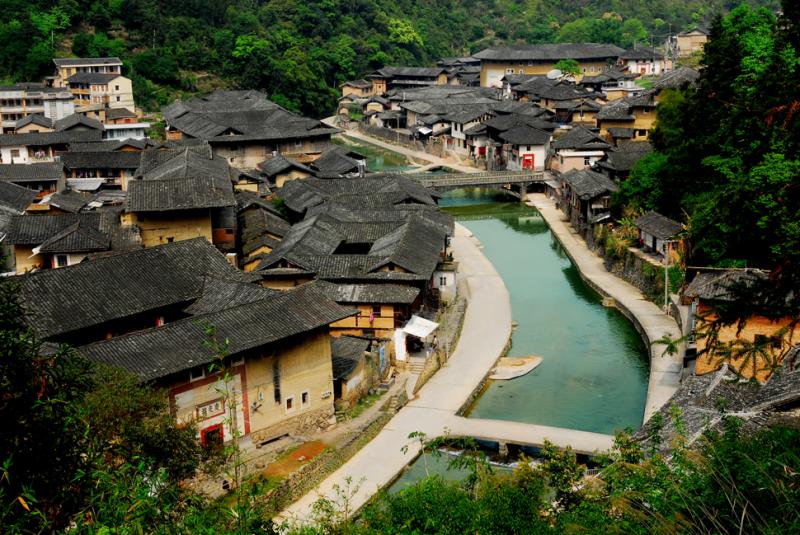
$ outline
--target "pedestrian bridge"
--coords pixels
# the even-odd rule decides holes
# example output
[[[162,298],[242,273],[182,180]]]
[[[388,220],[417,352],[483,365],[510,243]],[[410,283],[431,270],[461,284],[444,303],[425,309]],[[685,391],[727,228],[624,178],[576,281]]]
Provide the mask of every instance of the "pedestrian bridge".
[[[613,447],[614,436],[584,431],[510,421],[455,417],[448,421],[450,436],[468,437],[505,444],[540,447],[547,441],[561,448],[571,447],[575,452],[589,455],[609,450]]]
[[[429,189],[436,191],[446,191],[455,189],[480,187],[491,188],[499,188],[507,190],[513,195],[523,200],[528,186],[534,183],[541,183],[551,179],[548,173],[542,172],[520,171],[489,171],[487,172],[465,173],[408,173],[407,176]]]

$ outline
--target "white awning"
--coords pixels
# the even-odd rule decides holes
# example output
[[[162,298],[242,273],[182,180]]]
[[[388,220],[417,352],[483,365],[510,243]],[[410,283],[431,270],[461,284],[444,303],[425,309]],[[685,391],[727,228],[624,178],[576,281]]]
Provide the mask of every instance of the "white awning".
[[[433,130],[431,128],[425,127],[423,126],[418,129],[418,132],[423,135],[427,135],[431,133],[432,133]]]
[[[422,318],[414,314],[402,329],[406,333],[420,338],[424,338],[431,334],[438,326],[438,324],[429,320]]]
[[[78,191],[94,191],[100,188],[103,183],[105,179],[101,178],[69,178],[67,181],[67,185],[71,188]]]

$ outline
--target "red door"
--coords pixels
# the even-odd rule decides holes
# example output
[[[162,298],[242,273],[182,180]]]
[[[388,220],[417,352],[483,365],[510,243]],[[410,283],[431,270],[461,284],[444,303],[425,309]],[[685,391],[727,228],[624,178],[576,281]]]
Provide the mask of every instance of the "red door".
[[[201,431],[201,445],[211,450],[215,450],[223,445],[224,437],[224,433],[222,424],[216,424],[218,425],[213,425],[206,428]]]
[[[534,155],[532,154],[528,154],[523,156],[522,163],[522,168],[525,169],[531,169],[531,171],[534,167]]]

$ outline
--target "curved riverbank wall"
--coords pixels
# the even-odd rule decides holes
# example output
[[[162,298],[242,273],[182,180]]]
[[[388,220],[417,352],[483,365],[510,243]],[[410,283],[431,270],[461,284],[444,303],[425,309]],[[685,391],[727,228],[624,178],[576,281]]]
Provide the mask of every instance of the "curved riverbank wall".
[[[681,337],[681,332],[674,318],[663,313],[658,306],[651,302],[635,287],[606,270],[603,259],[592,252],[586,244],[571,228],[553,202],[541,194],[530,194],[529,204],[538,209],[549,228],[577,269],[585,283],[604,298],[604,303],[616,307],[625,317],[629,319],[648,347],[650,355],[650,372],[644,418],[644,423],[666,403],[679,387],[682,370],[682,350],[676,355],[665,355],[665,346],[654,342],[666,335],[674,339]]]

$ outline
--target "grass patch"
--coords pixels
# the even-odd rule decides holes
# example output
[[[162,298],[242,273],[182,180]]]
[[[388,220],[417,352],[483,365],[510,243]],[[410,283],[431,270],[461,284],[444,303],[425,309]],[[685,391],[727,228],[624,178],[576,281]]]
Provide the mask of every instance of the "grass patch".
[[[359,400],[357,404],[345,412],[345,419],[355,419],[365,411],[368,408],[374,405],[383,395],[384,391],[379,390],[374,393],[366,395]]]

